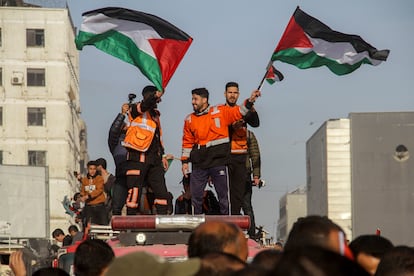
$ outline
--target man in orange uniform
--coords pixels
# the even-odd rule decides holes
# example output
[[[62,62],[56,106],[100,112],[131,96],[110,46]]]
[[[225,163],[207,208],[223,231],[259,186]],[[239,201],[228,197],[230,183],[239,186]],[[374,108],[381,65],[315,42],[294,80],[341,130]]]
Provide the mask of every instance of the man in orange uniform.
[[[168,167],[168,161],[164,152],[164,148],[162,142],[162,133],[160,121],[160,113],[157,109],[157,105],[161,100],[163,92],[157,91],[156,86],[145,86],[142,92],[143,100],[135,104],[131,104],[129,112],[130,125],[128,128],[123,145],[128,149],[127,158],[127,165],[128,169],[126,173],[127,177],[128,194],[127,203],[127,215],[134,215],[138,212],[143,185],[148,185],[152,190],[155,196],[154,203],[157,214],[167,214],[168,208],[168,200],[170,196],[166,187],[164,174]]]
[[[260,91],[256,90],[252,92],[250,98],[245,101],[243,105],[232,107],[224,105],[210,106],[208,101],[209,93],[205,87],[192,90],[192,103],[194,112],[187,116],[184,123],[182,145],[182,172],[186,177],[189,172],[189,161],[192,165],[190,181],[190,187],[192,198],[192,203],[194,210],[194,214],[202,214],[202,199],[204,190],[210,177],[218,196],[220,207],[220,213],[224,215],[229,215],[229,194],[227,165],[229,161],[230,151],[229,125],[243,117],[253,105],[256,98],[260,96]]]
[[[104,192],[104,178],[97,173],[97,165],[95,161],[89,161],[87,165],[87,169],[88,171],[87,176],[82,178],[81,181],[82,185],[80,193],[81,193],[81,200],[86,203],[83,211],[86,225],[88,223],[103,225],[108,224],[108,218],[106,209],[104,204],[106,200]]]
[[[248,156],[247,125],[248,124],[253,127],[258,127],[260,123],[258,113],[252,108],[243,118],[235,122],[230,126],[229,130],[231,141],[231,149],[230,162],[228,166],[229,172],[230,201],[231,205],[231,215],[240,215],[245,192],[246,191],[245,184],[247,172],[246,164]],[[224,95],[226,99],[226,105],[233,107],[237,105],[237,101],[239,97],[239,87],[237,82],[228,82],[225,87]]]

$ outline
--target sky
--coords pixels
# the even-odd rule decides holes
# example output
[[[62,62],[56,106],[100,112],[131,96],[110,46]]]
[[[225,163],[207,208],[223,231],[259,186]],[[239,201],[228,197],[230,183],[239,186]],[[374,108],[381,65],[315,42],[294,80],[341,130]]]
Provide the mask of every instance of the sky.
[[[378,66],[364,65],[353,73],[343,76],[336,76],[325,67],[302,70],[285,63],[277,62],[273,64],[286,76],[282,82],[271,85],[265,83],[262,89],[262,97],[257,100],[255,106],[260,114],[261,126],[253,130],[259,142],[262,161],[262,178],[267,182],[265,187],[253,190],[253,204],[257,225],[262,225],[275,239],[279,214],[279,199],[285,194],[306,185],[306,142],[327,119],[346,118],[350,112],[389,112],[412,111],[414,100],[413,54],[414,0],[356,0],[340,1],[324,0],[304,1],[250,0],[202,1],[187,0],[147,1],[67,0],[75,27],[80,28],[83,12],[110,6],[123,7],[157,15],[178,27],[195,39],[170,81],[159,106],[164,136],[164,142],[167,152],[180,157],[182,129],[185,116],[192,112],[191,99],[191,89],[205,87],[210,91],[210,104],[224,103],[224,86],[229,81],[237,81],[240,86],[240,101],[248,97],[253,89],[257,88],[265,72],[265,68],[296,6],[300,6],[302,10],[340,32],[359,35],[377,49],[390,49],[389,59]],[[102,52],[91,46],[86,46],[80,53],[80,81],[81,117],[86,121],[90,159],[104,157],[108,162],[109,171],[114,172],[114,164],[107,145],[108,129],[121,108],[122,103],[127,102],[129,92],[140,95],[143,87],[151,83],[133,66]],[[181,163],[175,160],[166,174],[167,186],[176,198],[181,192]]]

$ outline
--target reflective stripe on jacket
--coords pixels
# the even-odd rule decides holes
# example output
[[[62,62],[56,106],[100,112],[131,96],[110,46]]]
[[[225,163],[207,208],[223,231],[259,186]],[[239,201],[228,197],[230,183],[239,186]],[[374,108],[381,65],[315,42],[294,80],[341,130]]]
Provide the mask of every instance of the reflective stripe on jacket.
[[[182,160],[186,160],[189,159],[192,149],[201,148],[207,148],[230,142],[228,128],[230,124],[242,118],[242,116],[246,114],[247,110],[244,106],[238,106],[232,107],[224,105],[216,105],[218,106],[209,107],[208,112],[200,114],[193,113],[187,116],[184,123],[182,146]]]

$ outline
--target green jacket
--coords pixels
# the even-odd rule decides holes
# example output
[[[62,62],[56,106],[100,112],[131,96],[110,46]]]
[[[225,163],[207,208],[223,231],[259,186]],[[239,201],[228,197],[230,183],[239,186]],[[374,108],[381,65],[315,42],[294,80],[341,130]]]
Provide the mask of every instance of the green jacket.
[[[253,176],[257,176],[259,179],[261,176],[261,166],[260,151],[259,147],[258,142],[253,132],[249,130],[247,130],[247,137],[248,153],[248,157],[246,161],[246,165],[249,172],[253,174]]]

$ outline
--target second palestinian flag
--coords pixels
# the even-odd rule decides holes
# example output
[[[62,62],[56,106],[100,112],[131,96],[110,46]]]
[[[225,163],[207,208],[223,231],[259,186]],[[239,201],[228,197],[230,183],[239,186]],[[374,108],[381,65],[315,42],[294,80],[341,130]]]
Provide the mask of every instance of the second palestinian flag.
[[[341,33],[333,30],[323,23],[305,13],[298,7],[295,11],[286,28],[271,58],[272,61],[279,60],[296,66],[302,69],[318,67],[325,65],[335,74],[340,75],[351,73],[363,64],[377,65],[386,60],[390,50],[378,50],[363,40],[360,36]]]
[[[184,32],[168,22],[154,15],[128,9],[108,7],[101,9],[90,11],[83,14],[83,21],[78,35],[75,40],[76,46],[80,50],[86,45],[93,45],[97,48],[126,62],[135,65],[160,91],[164,90],[176,69],[192,42],[192,38]]]

